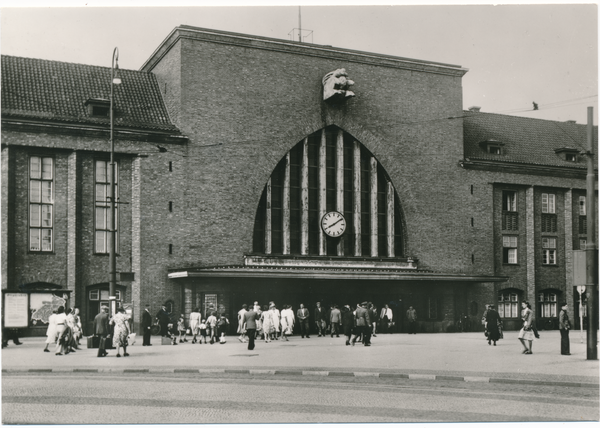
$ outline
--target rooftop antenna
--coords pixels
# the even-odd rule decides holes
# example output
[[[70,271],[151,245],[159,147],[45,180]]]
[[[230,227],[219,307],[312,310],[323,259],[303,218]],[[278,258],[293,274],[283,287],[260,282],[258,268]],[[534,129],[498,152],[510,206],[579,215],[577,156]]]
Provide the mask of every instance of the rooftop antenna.
[[[299,24],[298,23],[298,28],[293,28],[287,35],[290,36],[290,40],[294,41],[296,34],[297,29],[298,42],[303,43],[306,39],[310,37],[309,43],[313,43],[313,30],[302,30],[301,17],[301,7],[299,6],[298,20]]]

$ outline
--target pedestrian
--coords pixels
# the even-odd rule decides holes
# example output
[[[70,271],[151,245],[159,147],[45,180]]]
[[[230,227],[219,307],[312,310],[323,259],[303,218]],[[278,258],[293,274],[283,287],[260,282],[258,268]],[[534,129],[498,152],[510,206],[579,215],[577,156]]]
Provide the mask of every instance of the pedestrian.
[[[407,311],[406,315],[408,322],[408,334],[416,334],[417,326],[417,313],[415,309],[411,306],[410,305]]]
[[[57,314],[55,319],[56,325],[56,329],[57,345],[55,351],[55,355],[63,355],[67,352],[67,348],[65,333],[67,329],[66,320],[67,316],[65,312],[65,308],[63,306],[59,306],[57,310]]]
[[[185,319],[184,314],[181,314],[178,320],[177,325],[177,330],[179,334],[179,343],[182,343],[187,342],[186,334],[186,330]]]
[[[225,337],[228,330],[229,324],[230,324],[228,319],[225,314],[221,314],[217,321],[217,334],[218,340],[220,344],[224,344],[226,343],[226,339]]]
[[[156,316],[156,320],[158,321],[160,327],[161,337],[166,337],[164,336],[170,337],[168,325],[170,322],[170,313],[166,311],[166,306],[162,305],[160,310],[159,311]]]
[[[561,310],[559,314],[559,327],[561,338],[561,355],[571,355],[570,350],[569,331],[571,327],[567,311],[568,307],[566,302],[561,303]]]
[[[47,338],[45,342],[46,343],[45,347],[43,351],[46,352],[50,352],[49,347],[50,343],[56,343],[56,335],[57,331],[56,320],[56,316],[57,310],[53,310],[52,314],[49,317],[48,321],[48,325],[46,333]]]
[[[97,357],[104,357],[109,354],[106,351],[106,341],[108,337],[110,337],[109,321],[108,312],[108,307],[102,306],[100,310],[100,313],[95,316],[93,324],[93,330],[95,336],[99,337],[99,345]]]
[[[532,344],[534,337],[532,329],[533,321],[533,313],[529,306],[529,304],[526,300],[522,302],[522,308],[521,317],[523,321],[523,326],[518,335],[518,338],[524,347],[523,354],[532,354]]]
[[[306,338],[310,338],[309,333],[310,328],[309,319],[310,314],[308,309],[304,307],[304,303],[300,303],[300,307],[297,312],[297,318],[299,322],[302,339],[306,336]]]
[[[342,309],[342,327],[343,333],[346,337],[346,346],[350,345],[351,336],[354,325],[354,315],[349,305],[345,305]]]
[[[197,306],[190,314],[190,331],[192,335],[192,344],[195,344],[200,331],[201,315],[200,310]]]
[[[331,335],[332,339],[334,334],[339,338],[339,332],[341,324],[341,312],[338,307],[337,304],[333,304],[331,312],[330,315]]]
[[[120,348],[123,347],[123,356],[126,357],[130,355],[127,352],[127,345],[128,347],[127,338],[130,333],[129,324],[129,317],[125,313],[124,307],[119,307],[116,314],[113,316],[109,322],[109,324],[114,326],[113,335],[113,345],[116,349],[117,354],[116,357],[121,357],[120,352]]]
[[[73,310],[74,328],[73,334],[76,342],[77,348],[80,344],[80,340],[83,335],[83,330],[80,316],[79,314],[80,312],[78,308],[74,308]]]
[[[256,322],[260,317],[259,313],[255,312],[253,305],[250,310],[246,311],[242,319],[242,328],[246,333],[248,340],[248,350],[253,350],[255,347],[256,327],[257,328]]]
[[[287,341],[289,341],[287,336],[292,335],[293,333],[293,329],[295,320],[293,311],[291,305],[284,305],[284,308],[281,312],[281,337]]]
[[[201,344],[203,339],[205,345],[207,342],[207,334],[208,336],[206,320],[204,318],[199,325],[200,335],[199,344]]]
[[[495,305],[489,305],[486,318],[486,329],[488,333],[488,345],[491,345],[492,341],[495,347],[497,342],[501,337],[501,331],[502,321],[498,313],[495,309]]]
[[[280,325],[281,319],[281,315],[274,302],[270,302],[272,303],[272,305],[269,310],[272,311],[273,326],[275,331],[274,336],[275,340],[279,340],[279,335],[281,331],[281,327]]]
[[[262,325],[265,343],[269,343],[271,341],[271,337],[275,331],[273,320],[273,313],[267,305],[262,308],[264,309],[261,316],[262,320]]]
[[[238,338],[239,341],[243,343],[247,341],[246,337],[246,333],[242,327],[243,323],[244,315],[247,311],[248,306],[246,304],[242,304],[242,309],[239,310],[237,315],[238,317],[238,327],[237,332],[240,336]]]
[[[326,334],[330,334],[331,332],[332,327],[331,324],[331,312],[333,308],[333,305],[329,305],[328,309],[325,312],[325,321],[326,325],[324,335]]]
[[[217,312],[213,311],[207,319],[206,321],[207,329],[207,333],[209,334],[210,338],[210,344],[213,345],[216,339],[215,337],[216,333],[217,321],[218,321],[216,316]]]
[[[369,303],[363,302],[356,310],[354,315],[355,323],[355,332],[352,341],[352,345],[353,347],[358,336],[362,333],[363,339],[363,346],[370,346],[370,334],[371,324],[367,307]]]
[[[317,327],[318,337],[324,336],[325,332],[326,323],[325,322],[325,314],[323,309],[321,306],[321,302],[316,302],[316,305],[314,311],[314,320]]]
[[[143,342],[143,346],[152,346],[150,342],[151,342],[152,317],[150,313],[150,305],[146,304],[145,309],[142,315]]]
[[[66,320],[66,329],[64,333],[65,340],[67,348],[66,353],[74,353],[79,349],[75,340],[74,331],[76,327],[74,314],[72,308],[65,309],[65,314],[67,315]]]
[[[377,330],[377,326],[379,322],[379,312],[377,307],[374,303],[372,306],[374,316],[371,320],[372,326],[372,336],[374,337],[378,337],[376,336]]]
[[[389,324],[393,321],[393,312],[391,308],[386,303],[384,307],[381,311],[381,315],[380,316],[381,322],[380,324],[382,333],[386,333],[390,332],[390,328]]]

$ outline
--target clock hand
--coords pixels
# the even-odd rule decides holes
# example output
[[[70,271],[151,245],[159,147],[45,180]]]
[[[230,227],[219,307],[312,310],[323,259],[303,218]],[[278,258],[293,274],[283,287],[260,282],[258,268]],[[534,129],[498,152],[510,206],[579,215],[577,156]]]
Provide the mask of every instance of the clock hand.
[[[340,219],[334,223],[330,225],[326,228],[328,230],[329,229],[338,223],[342,221],[342,219]]]

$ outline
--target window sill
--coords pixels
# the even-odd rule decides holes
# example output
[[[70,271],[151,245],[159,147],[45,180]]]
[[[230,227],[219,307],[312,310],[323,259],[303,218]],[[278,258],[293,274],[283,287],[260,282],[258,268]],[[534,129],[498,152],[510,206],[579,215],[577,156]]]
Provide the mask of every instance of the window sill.
[[[557,264],[542,264],[543,267],[559,267],[559,265]]]
[[[53,251],[28,251],[28,254],[35,255],[54,255],[57,254]]]
[[[506,266],[512,266],[518,267],[522,266],[518,263],[504,263],[501,265]]]

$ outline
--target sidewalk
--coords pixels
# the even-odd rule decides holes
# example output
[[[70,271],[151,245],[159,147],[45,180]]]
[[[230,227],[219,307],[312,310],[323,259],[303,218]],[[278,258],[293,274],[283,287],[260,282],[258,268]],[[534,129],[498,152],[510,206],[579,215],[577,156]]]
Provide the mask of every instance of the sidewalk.
[[[45,338],[23,338],[21,347],[11,343],[2,352],[2,372],[68,372],[73,371],[90,372],[188,372],[235,372],[275,374],[400,377],[415,379],[554,384],[598,387],[599,375],[599,361],[586,360],[586,343],[581,343],[579,332],[571,332],[571,356],[560,355],[560,335],[558,331],[541,331],[541,339],[533,341],[533,355],[524,355],[516,332],[506,332],[496,347],[488,345],[483,333],[408,334],[379,335],[373,338],[371,347],[365,347],[358,343],[354,347],[345,345],[344,337],[336,338],[311,336],[309,340],[294,335],[289,341],[257,342],[254,351],[247,351],[247,344],[240,343],[235,336],[227,336],[227,344],[197,344],[185,343],[175,346],[161,345],[160,337],[152,337],[152,347],[141,347],[141,337],[128,350],[130,357],[115,358],[116,350],[110,350],[107,358],[96,358],[97,350],[83,348],[74,354],[60,356],[43,352]]]

